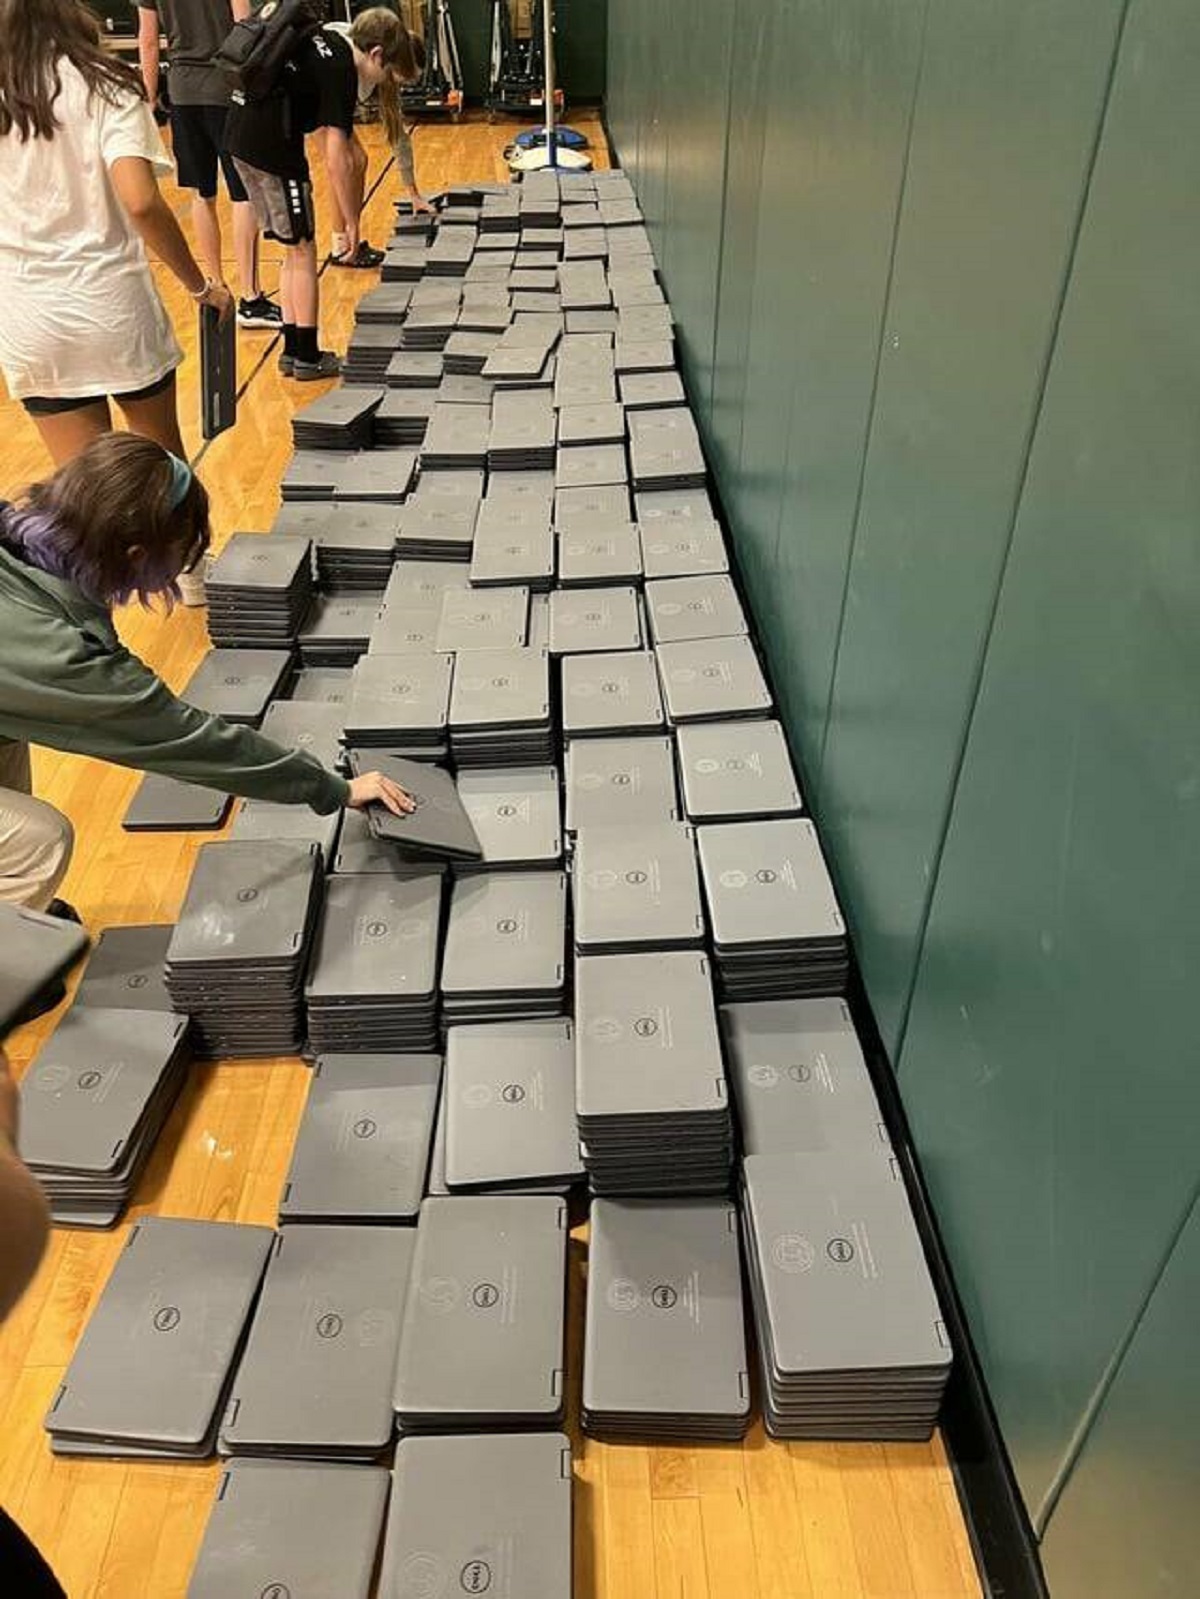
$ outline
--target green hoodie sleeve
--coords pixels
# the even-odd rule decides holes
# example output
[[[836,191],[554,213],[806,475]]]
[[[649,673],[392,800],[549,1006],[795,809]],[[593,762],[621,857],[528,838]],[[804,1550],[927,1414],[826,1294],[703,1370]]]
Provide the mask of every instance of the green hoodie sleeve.
[[[347,804],[349,784],[304,752],[287,749],[249,728],[231,723],[186,704],[122,644],[95,652],[85,635],[77,634],[74,649],[41,648],[36,672],[13,673],[11,656],[7,670],[0,668],[0,735],[100,759],[245,797],[307,805],[325,815]]]

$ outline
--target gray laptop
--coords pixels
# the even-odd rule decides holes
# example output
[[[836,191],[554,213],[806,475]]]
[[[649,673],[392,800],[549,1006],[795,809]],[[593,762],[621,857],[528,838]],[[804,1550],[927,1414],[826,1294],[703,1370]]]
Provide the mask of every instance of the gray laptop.
[[[393,879],[381,874],[333,877],[327,884],[325,900],[305,988],[306,1000],[424,996],[432,993],[436,985],[442,878],[436,871],[421,877]]]
[[[678,761],[685,807],[689,818],[696,822],[736,820],[797,815],[803,810],[803,801],[782,728],[776,720],[756,720],[681,726],[677,735]]]
[[[602,738],[575,739],[568,748],[566,765],[567,785],[566,823],[569,833],[590,826],[619,826],[625,823],[677,822],[678,818],[673,741],[668,737]]]
[[[369,1599],[390,1486],[389,1472],[377,1467],[250,1459],[230,1461],[221,1475],[201,1548],[187,1590],[187,1599]]]
[[[173,1063],[187,1031],[187,1018],[169,1013],[73,1006],[40,1050],[21,1086],[21,1153],[31,1168],[99,1175],[116,1171],[160,1082]]]
[[[749,1371],[745,1338],[737,1209],[723,1200],[642,1201],[596,1199],[591,1207],[583,1395],[584,1413],[599,1413],[645,1427],[656,1421],[694,1422],[702,1433],[705,1422],[723,1418],[747,1424],[750,1416]]]
[[[147,773],[138,785],[121,821],[124,831],[183,831],[216,830],[222,825],[232,802],[229,794],[183,782],[161,774]]]
[[[805,1153],[888,1145],[888,1136],[857,1035],[846,1002],[835,997],[732,1004],[722,1007],[720,1014],[746,1154]]]
[[[262,720],[261,731],[280,744],[307,752],[328,769],[336,769],[340,760],[340,741],[344,714],[342,704],[303,700],[274,701],[267,709]]]
[[[713,1114],[724,1109],[728,1099],[708,963],[704,955],[687,951],[584,959],[576,961],[577,1108],[581,1117],[630,1116],[660,1112]]]
[[[572,1181],[582,1176],[575,1116],[575,1048],[572,1022],[564,1019],[450,1027],[446,1059],[447,1129],[446,1180],[451,1188],[476,1188],[544,1181]]]
[[[703,941],[704,927],[693,830],[683,824],[638,822],[623,827],[601,826],[584,828],[578,833],[574,881],[575,941],[580,953],[600,953],[634,947],[690,947]]]
[[[657,645],[655,651],[669,717],[674,722],[726,719],[766,714],[771,708],[771,695],[752,643],[742,636],[713,640],[695,640]]]
[[[566,877],[561,871],[501,872],[494,871],[460,879],[455,883],[443,955],[442,992],[448,998],[460,994],[542,992],[561,989],[564,978],[566,918]]]
[[[481,846],[461,802],[454,778],[436,766],[381,755],[374,751],[351,751],[351,764],[357,773],[378,769],[402,787],[416,803],[416,810],[398,816],[377,803],[367,813],[376,837],[401,843],[408,851],[434,856],[476,858],[481,855]]]
[[[414,1221],[423,1196],[441,1075],[441,1057],[430,1054],[363,1054],[323,1054],[316,1063],[280,1204],[280,1223]]]
[[[563,1410],[563,1347],[567,1221],[565,1204],[558,1198],[486,1195],[427,1199],[422,1208],[396,1373],[395,1408],[403,1431],[556,1423]]]
[[[375,742],[376,735],[394,731],[433,733],[445,727],[449,700],[452,662],[448,656],[431,652],[426,654],[402,653],[396,656],[371,653],[359,660],[353,669],[352,693],[344,714],[348,742],[353,743],[366,734]]]
[[[0,903],[0,936],[4,939],[5,957],[0,966],[0,1041],[17,1022],[25,1007],[50,984],[65,973],[87,946],[87,935],[78,924]]]
[[[634,650],[643,644],[639,600],[636,589],[630,586],[558,589],[550,595],[550,651],[556,655]]]
[[[491,650],[470,651],[456,659],[450,705],[450,721],[454,729],[478,727],[543,723],[550,711],[550,682],[549,659],[545,651],[521,647]]]
[[[158,1446],[176,1453],[204,1453],[274,1238],[270,1228],[146,1216],[136,1223],[98,1300],[46,1418],[46,1426],[62,1448],[77,1439],[120,1452],[122,1444]]]
[[[691,576],[652,581],[646,584],[646,600],[654,643],[745,635],[749,628],[736,590],[728,574],[715,574],[710,576]]]
[[[390,1441],[393,1429],[392,1390],[396,1354],[415,1240],[412,1228],[326,1226],[286,1230],[277,1237],[221,1429],[221,1450],[239,1454],[281,1453],[371,1459]]]
[[[391,1504],[386,1529],[380,1599],[445,1599],[453,1593],[495,1594],[495,1599],[570,1599],[572,1592],[572,1476],[570,1444],[563,1434],[555,1433],[403,1439],[397,1447]]]
[[[714,520],[664,519],[640,526],[640,532],[644,570],[647,581],[728,572],[728,554],[719,524]]]
[[[317,859],[314,846],[296,843],[220,842],[201,847],[169,950],[170,961],[188,963],[289,961],[294,957],[309,921]]]
[[[281,689],[291,667],[291,652],[282,650],[237,649],[213,649],[205,656],[179,693],[179,698],[203,711],[245,724],[257,724],[269,703]]]
[[[642,560],[638,528],[632,523],[612,524],[607,529],[575,530],[559,536],[559,564],[560,582],[563,587],[637,583],[642,577]]]
[[[812,822],[804,817],[700,827],[696,834],[714,938],[719,945],[809,939],[833,939],[845,937],[845,926]]]
[[[460,772],[458,779],[459,794],[482,846],[482,865],[489,870],[508,867],[557,867],[562,859],[562,831],[560,813],[560,780],[557,768],[551,766],[494,768]]]
[[[564,656],[562,660],[562,716],[565,737],[661,729],[665,722],[655,657],[651,652],[635,651]]]
[[[170,1011],[172,1007],[164,979],[164,962],[174,927],[173,923],[110,927],[101,932],[85,967],[74,998],[74,1004],[140,1010]]]
[[[453,651],[512,648],[526,643],[529,595],[527,586],[489,588],[485,590],[448,590],[444,593],[435,643],[439,651]]]

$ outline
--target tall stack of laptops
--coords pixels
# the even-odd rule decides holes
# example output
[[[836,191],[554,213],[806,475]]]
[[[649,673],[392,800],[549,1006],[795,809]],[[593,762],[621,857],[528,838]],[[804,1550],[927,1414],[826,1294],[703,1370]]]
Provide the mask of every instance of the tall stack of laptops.
[[[843,992],[850,967],[846,929],[812,822],[804,817],[702,826],[696,836],[712,933],[716,969],[722,997],[729,1000],[834,995]]]
[[[370,652],[358,660],[352,672],[350,697],[344,713],[345,742],[357,748],[385,748],[418,760],[434,761],[445,757],[449,750],[448,722],[453,659],[444,653],[387,654]]]
[[[454,884],[444,949],[441,986],[443,1020],[445,1024],[533,1019],[563,1015],[566,996],[566,877],[561,871],[491,871],[460,878]]]
[[[166,959],[166,986],[176,1008],[193,1019],[197,1049],[213,1058],[296,1054],[304,1040],[303,981],[320,905],[322,873],[320,849],[313,844],[241,841],[212,843],[201,847]]]
[[[382,385],[377,389],[336,387],[323,394],[295,413],[293,420],[293,440],[297,450],[330,450],[349,451],[369,448],[373,440],[373,416],[383,397]],[[390,329],[359,330],[357,337],[388,341]]]
[[[438,964],[442,876],[435,871],[426,876],[395,879],[379,874],[332,877],[328,883],[305,988],[309,1045],[316,1054],[355,1051],[428,1052],[437,1046]]]
[[[114,1226],[127,1205],[186,1077],[188,1059],[187,1018],[167,1012],[74,1005],[38,1053],[21,1086],[21,1152],[45,1191],[56,1224],[80,1227]]]
[[[218,556],[210,560],[205,577],[208,634],[214,646],[291,650],[314,597],[311,540],[298,535],[233,533]]]
[[[631,820],[626,826],[586,826],[577,834],[574,879],[574,940],[577,955],[597,955],[701,947],[705,932],[693,832],[680,822]]]
[[[523,647],[463,651],[456,657],[449,713],[451,751],[457,768],[553,763],[557,753],[551,705],[549,656],[545,650]]]
[[[391,572],[400,514],[393,503],[378,504],[335,504],[315,538],[315,550],[318,578],[323,592],[333,594],[359,592],[376,593],[385,587]]]

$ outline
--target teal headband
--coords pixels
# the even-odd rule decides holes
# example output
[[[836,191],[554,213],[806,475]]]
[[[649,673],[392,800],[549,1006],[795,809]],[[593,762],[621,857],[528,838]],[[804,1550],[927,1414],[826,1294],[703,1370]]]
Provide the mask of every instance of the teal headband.
[[[170,452],[167,452],[172,471],[171,510],[178,510],[191,490],[194,479],[192,470],[188,463]]]

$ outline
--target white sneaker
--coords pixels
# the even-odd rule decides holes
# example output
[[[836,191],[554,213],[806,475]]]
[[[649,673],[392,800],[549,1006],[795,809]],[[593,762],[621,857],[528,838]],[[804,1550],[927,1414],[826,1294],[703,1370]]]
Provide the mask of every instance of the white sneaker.
[[[206,603],[206,591],[203,570],[199,569],[180,574],[177,581],[183,605],[190,607],[203,607]]]

